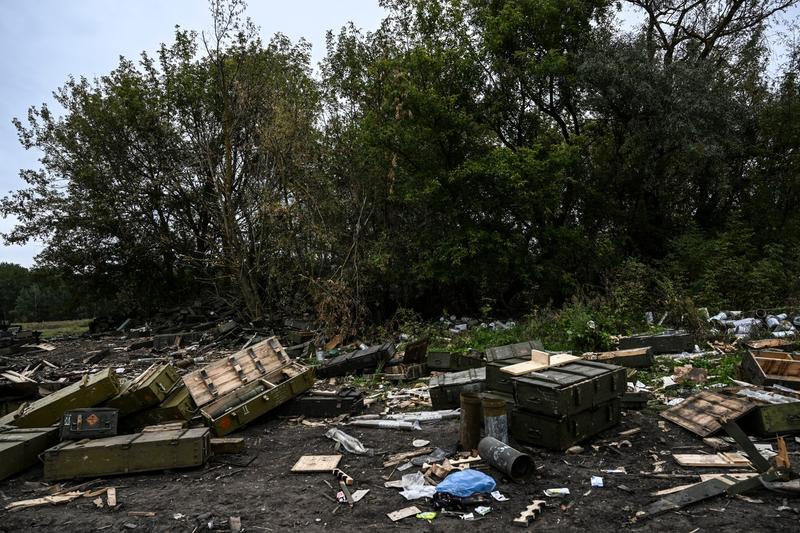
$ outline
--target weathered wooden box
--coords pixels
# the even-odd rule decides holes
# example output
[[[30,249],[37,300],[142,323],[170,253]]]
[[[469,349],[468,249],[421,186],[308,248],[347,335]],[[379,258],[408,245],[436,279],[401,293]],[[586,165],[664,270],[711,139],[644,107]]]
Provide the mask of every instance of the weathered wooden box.
[[[119,415],[119,410],[110,408],[85,408],[66,411],[62,417],[59,432],[59,440],[77,440],[108,437],[117,435],[117,430]]]
[[[65,441],[47,450],[42,454],[45,480],[56,480],[104,476],[200,466],[208,459],[210,434],[207,428],[150,432],[73,442]]]
[[[512,378],[514,397],[518,408],[552,417],[560,417],[596,407],[598,405],[620,397],[626,391],[626,376],[625,369],[618,366],[588,361],[577,361]]]
[[[668,331],[660,334],[648,335],[637,335],[620,338],[618,346],[620,350],[626,350],[635,348],[650,347],[654,354],[674,353],[689,352],[693,350],[695,341],[693,335],[684,331]]]
[[[754,409],[742,419],[742,425],[753,428],[761,436],[770,436],[796,433],[800,432],[800,393],[795,394],[787,391],[780,392],[769,390],[751,388],[747,387],[731,391],[739,397],[745,397],[757,405]]]
[[[107,402],[106,406],[118,409],[120,416],[125,416],[159,404],[164,401],[179,379],[176,370],[170,365],[153,365],[133,380],[123,385],[122,392]]]
[[[509,345],[490,348],[486,350],[486,361],[493,362],[516,358],[521,358],[525,360],[530,360],[532,350],[544,350],[542,342],[538,340],[533,340]]]
[[[316,373],[321,377],[332,377],[341,376],[351,372],[356,372],[376,368],[383,363],[391,359],[395,352],[395,346],[391,343],[384,343],[353,352],[337,356],[327,361],[316,369]]]
[[[58,429],[53,427],[37,428],[12,428],[8,427],[0,429],[0,481],[38,463],[38,458],[40,453],[58,442]]]
[[[201,407],[220,398],[242,386],[255,382],[291,363],[289,356],[274,336],[254,345],[208,365],[183,377],[183,381],[197,406]]]
[[[427,365],[430,369],[446,371],[453,371],[466,370],[472,368],[478,368],[484,366],[484,362],[480,358],[464,354],[439,351],[441,352],[428,352],[427,357]]]
[[[460,395],[463,393],[478,393],[483,392],[486,388],[486,368],[476,368],[457,372],[453,372],[431,377],[429,381],[429,391],[433,409],[441,410],[439,409],[458,408],[460,405]]]
[[[91,375],[84,375],[80,381],[48,395],[29,404],[23,405],[14,412],[0,418],[0,425],[11,425],[19,427],[45,427],[59,422],[64,412],[70,409],[90,407],[96,406],[114,396],[120,392],[120,383],[113,369],[109,368]]]
[[[643,347],[641,348],[636,348],[606,352],[592,352],[584,353],[582,357],[587,360],[607,363],[632,368],[640,368],[651,367],[655,362],[651,347]]]
[[[577,413],[561,417],[552,417],[518,408],[514,409],[511,413],[509,424],[510,433],[515,440],[536,446],[556,450],[564,450],[618,424],[621,419],[621,406],[618,398]]]
[[[201,413],[206,423],[216,436],[223,436],[243,427],[249,423],[311,388],[315,381],[314,370],[297,363],[293,363],[254,382],[239,388],[228,394],[201,408]]]
[[[197,407],[188,390],[182,383],[179,383],[159,405],[153,408],[142,411],[130,416],[123,420],[123,425],[128,428],[139,428],[150,425],[154,425],[177,420],[188,420],[192,418],[197,411]]]
[[[800,354],[771,350],[751,350],[744,355],[742,361],[742,370],[749,382],[758,385],[780,385],[794,389],[800,390]]]

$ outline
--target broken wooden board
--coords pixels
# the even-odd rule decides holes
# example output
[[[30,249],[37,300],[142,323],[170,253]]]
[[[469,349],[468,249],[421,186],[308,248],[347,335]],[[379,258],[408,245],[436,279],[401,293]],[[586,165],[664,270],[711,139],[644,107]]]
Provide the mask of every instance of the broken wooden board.
[[[660,413],[660,416],[692,432],[701,437],[708,437],[722,428],[722,419],[736,420],[749,412],[756,407],[755,403],[743,398],[737,398],[711,391],[703,391],[685,400],[680,404]]]
[[[387,513],[387,516],[394,522],[416,515],[422,512],[418,507],[414,506],[410,506],[393,512]]]
[[[424,447],[408,452],[403,452],[391,455],[387,459],[383,464],[384,468],[392,467],[397,465],[406,460],[416,457],[432,453],[433,449],[429,447]]]
[[[690,467],[706,467],[729,468],[740,468],[752,466],[750,460],[738,452],[721,452],[713,455],[699,454],[673,454],[673,457],[679,465]]]
[[[528,527],[531,521],[535,519],[537,515],[541,513],[542,509],[546,504],[546,501],[540,500],[533,500],[520,514],[518,517],[513,520],[513,524],[522,527]]]
[[[300,473],[308,473],[331,472],[336,469],[343,456],[341,455],[308,455],[300,457],[291,469],[291,472]]]
[[[112,487],[111,487],[107,489],[107,505],[110,507],[115,507],[117,504],[117,499],[116,488]]]
[[[549,357],[545,363],[543,357],[538,357],[538,360],[534,360],[507,366],[500,368],[501,372],[515,376],[519,376],[548,368],[560,366],[572,362],[580,360],[582,358],[566,354],[557,354],[551,356],[547,354]],[[535,354],[538,350],[531,351]]]
[[[775,338],[769,338],[771,339],[750,340],[744,343],[749,348],[755,350],[762,350],[768,348],[784,348],[791,349],[794,345],[798,344],[798,341],[793,339]]]
[[[735,473],[721,474],[717,473],[713,474],[699,474],[700,482],[676,486],[649,493],[652,496],[662,496],[674,493],[679,492],[702,482],[708,481],[712,479],[717,479],[743,481],[758,476],[758,473],[753,472],[751,473]]]
[[[265,375],[273,373],[290,364],[291,360],[275,336],[261,342],[208,365],[183,377],[183,381],[197,406],[201,407],[230,392]]]

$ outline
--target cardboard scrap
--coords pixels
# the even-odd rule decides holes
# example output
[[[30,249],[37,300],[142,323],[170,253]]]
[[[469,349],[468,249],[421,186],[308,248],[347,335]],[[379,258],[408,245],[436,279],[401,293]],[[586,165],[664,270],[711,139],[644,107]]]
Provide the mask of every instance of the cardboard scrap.
[[[407,517],[414,516],[422,512],[419,508],[415,506],[410,506],[396,511],[394,511],[386,514],[394,523]]]
[[[308,455],[300,457],[300,458],[291,469],[291,472],[313,473],[318,472],[332,472],[338,465],[342,458],[342,455]]]

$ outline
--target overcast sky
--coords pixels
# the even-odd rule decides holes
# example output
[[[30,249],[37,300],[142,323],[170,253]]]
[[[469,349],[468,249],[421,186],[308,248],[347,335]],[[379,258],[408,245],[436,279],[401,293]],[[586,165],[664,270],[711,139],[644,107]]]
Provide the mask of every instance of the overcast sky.
[[[92,77],[106,74],[117,65],[119,56],[136,57],[144,50],[152,52],[163,42],[171,42],[175,25],[194,30],[207,30],[211,21],[206,0],[0,0],[0,100],[0,197],[26,185],[18,176],[19,168],[35,168],[37,155],[26,151],[19,145],[15,128],[10,124],[13,117],[24,118],[29,106],[52,101],[51,93],[65,82],[69,75]],[[250,0],[247,14],[260,28],[265,40],[278,31],[295,40],[304,37],[312,43],[314,64],[324,57],[326,30],[337,30],[350,21],[367,30],[375,29],[385,14],[376,0]],[[9,261],[29,266],[40,249],[37,244],[9,247],[0,244],[0,261]],[[10,230],[14,221],[0,219],[0,232]],[[799,12],[795,8],[788,18],[795,18]]]

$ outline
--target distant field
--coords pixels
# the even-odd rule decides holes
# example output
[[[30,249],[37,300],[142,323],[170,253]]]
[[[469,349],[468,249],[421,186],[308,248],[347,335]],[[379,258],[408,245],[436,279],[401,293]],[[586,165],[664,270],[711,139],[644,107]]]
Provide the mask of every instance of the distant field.
[[[43,338],[48,338],[65,335],[76,335],[88,331],[89,323],[93,320],[90,318],[84,319],[60,321],[36,322],[22,323],[22,326],[26,329],[41,331]]]

